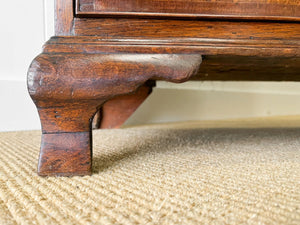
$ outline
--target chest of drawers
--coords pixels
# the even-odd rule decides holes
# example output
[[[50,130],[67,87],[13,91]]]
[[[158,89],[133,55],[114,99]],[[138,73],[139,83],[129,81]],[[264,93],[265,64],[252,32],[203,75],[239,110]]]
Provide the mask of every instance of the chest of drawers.
[[[300,81],[300,4],[299,0],[193,0],[189,1],[177,0],[156,0],[152,1],[130,0],[56,0],[56,36],[51,38],[44,46],[42,53],[33,60],[28,72],[28,90],[38,109],[42,126],[42,138],[38,172],[41,176],[56,175],[68,176],[92,174],[91,121],[98,108],[114,97],[133,93],[148,80],[166,80],[172,82],[182,82],[189,79],[204,80],[251,80]]]

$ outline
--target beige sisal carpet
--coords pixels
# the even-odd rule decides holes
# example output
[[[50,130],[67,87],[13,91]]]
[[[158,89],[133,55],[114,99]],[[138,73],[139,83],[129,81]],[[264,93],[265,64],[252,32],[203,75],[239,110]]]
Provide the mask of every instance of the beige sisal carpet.
[[[0,224],[105,224],[268,224],[300,224],[300,118],[288,118],[264,119],[240,121],[198,122],[145,126],[115,130],[102,130],[94,132],[94,175],[90,177],[56,178],[40,178],[35,173],[40,141],[40,131],[0,133]]]

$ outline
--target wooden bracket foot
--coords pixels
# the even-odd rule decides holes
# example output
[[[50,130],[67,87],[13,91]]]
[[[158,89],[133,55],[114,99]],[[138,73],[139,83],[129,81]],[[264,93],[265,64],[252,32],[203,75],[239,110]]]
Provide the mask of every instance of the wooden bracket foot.
[[[46,45],[47,51],[38,56],[31,64],[28,74],[28,89],[31,96],[38,109],[42,126],[42,140],[38,173],[43,176],[54,175],[66,176],[91,174],[92,157],[91,130],[91,123],[94,115],[103,103],[114,97],[134,92],[149,79],[158,79],[176,82],[181,82],[187,80],[198,71],[202,57],[198,54],[168,54],[118,53],[96,54],[89,52],[63,52],[59,53],[57,49],[51,53],[51,47]],[[78,43],[68,45],[71,50],[78,47]]]

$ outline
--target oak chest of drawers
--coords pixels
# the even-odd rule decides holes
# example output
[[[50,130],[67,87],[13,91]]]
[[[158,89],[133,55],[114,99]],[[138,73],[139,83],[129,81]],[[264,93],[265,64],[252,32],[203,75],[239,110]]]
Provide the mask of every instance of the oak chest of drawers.
[[[28,72],[28,86],[29,92],[38,109],[43,130],[38,172],[41,176],[54,175],[86,175],[92,173],[91,121],[96,111],[106,102],[116,97],[132,93],[149,80],[166,80],[172,82],[182,82],[189,79],[204,80],[251,80],[300,81],[300,0],[192,0],[188,1],[178,0],[109,0],[56,0],[56,34],[44,46],[43,52],[33,60]]]

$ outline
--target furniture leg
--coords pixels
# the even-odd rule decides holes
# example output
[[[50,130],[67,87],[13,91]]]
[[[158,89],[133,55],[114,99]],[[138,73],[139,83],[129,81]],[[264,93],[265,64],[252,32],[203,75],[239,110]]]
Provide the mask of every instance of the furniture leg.
[[[43,130],[38,168],[38,174],[42,176],[55,175],[59,176],[82,175],[90,175],[92,171],[92,143],[91,122],[93,115],[97,110],[96,106],[102,102],[82,102],[78,103],[74,102],[66,102],[58,104],[56,103],[50,102],[45,106],[39,102],[35,103],[42,106],[38,108]]]
[[[38,170],[38,174],[42,176],[48,176],[55,175],[60,176],[83,175],[87,175],[92,173],[92,145],[91,124],[94,115],[103,103],[117,96],[128,94],[135,91],[148,80],[153,78],[166,80],[176,82],[184,81],[197,72],[201,63],[201,56],[197,54],[80,54],[64,53],[56,54],[47,54],[43,53],[36,58],[31,65],[28,74],[28,86],[29,92],[38,109],[42,127],[42,140]]]

